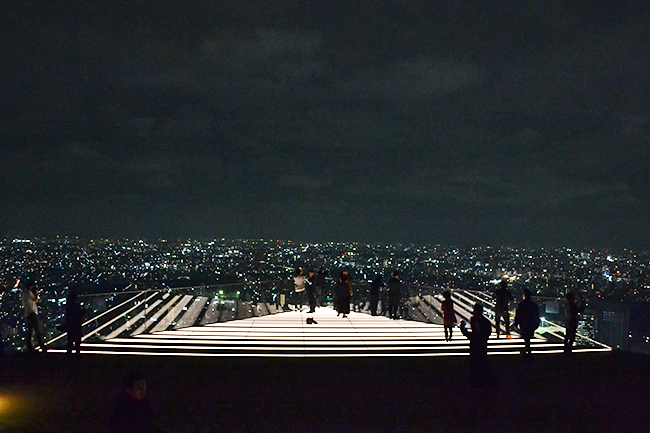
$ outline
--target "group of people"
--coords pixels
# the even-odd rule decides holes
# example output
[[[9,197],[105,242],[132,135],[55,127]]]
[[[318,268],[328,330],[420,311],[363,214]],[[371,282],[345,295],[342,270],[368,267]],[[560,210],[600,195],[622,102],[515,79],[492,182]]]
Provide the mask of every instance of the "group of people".
[[[35,281],[28,281],[22,284],[21,296],[24,310],[24,317],[27,330],[25,342],[28,353],[34,353],[38,346],[43,353],[47,352],[47,347],[44,341],[42,325],[39,315],[39,310],[38,306],[39,298],[39,288]],[[67,353],[72,354],[73,352],[79,355],[82,336],[82,320],[85,314],[85,310],[79,301],[77,292],[74,290],[70,290],[66,302],[65,324],[61,329],[67,333]],[[35,338],[37,346],[33,343]]]
[[[475,303],[470,321],[470,330],[463,319],[460,323],[460,331],[470,342],[470,363],[471,379],[473,384],[480,387],[489,387],[494,384],[487,357],[488,341],[492,333],[492,323],[483,315],[484,309],[482,304]],[[531,292],[526,289],[523,293],[523,298],[516,308],[515,313],[514,324],[524,342],[524,348],[520,351],[528,360],[532,354],[531,341],[535,332],[541,323],[540,318],[539,306],[533,301]],[[506,333],[506,338],[512,338],[510,332],[510,318],[509,303],[515,299],[507,289],[507,282],[502,281],[499,288],[495,293],[495,316],[496,338],[500,338],[502,320]],[[566,293],[565,300],[566,332],[564,342],[564,352],[571,355],[580,315],[585,309],[583,304],[578,304],[573,293]],[[446,340],[450,342],[453,328],[457,320],[453,308],[453,303],[450,291],[445,291],[441,305]]]
[[[322,306],[322,300],[325,290],[325,281],[326,279],[325,270],[322,268],[317,271],[312,270],[306,273],[303,267],[297,268],[294,277],[294,304],[297,310],[301,311],[305,303],[309,306],[309,313],[315,312],[315,308]],[[287,305],[286,302],[282,304]]]
[[[308,313],[314,313],[316,307],[323,307],[323,298],[326,294],[326,272],[323,268],[306,272],[301,266],[296,271],[294,278],[294,304],[299,311],[306,304],[309,308]],[[372,281],[368,294],[370,315],[377,316],[380,295],[384,295],[382,302],[382,310],[386,311],[390,318],[398,319],[400,300],[405,289],[399,277],[399,272],[395,271],[385,284],[381,275],[377,275]],[[24,317],[27,329],[26,346],[28,352],[35,352],[34,339],[41,351],[46,352],[47,347],[44,342],[38,307],[39,289],[35,282],[29,281],[22,284],[22,300],[24,308]],[[522,353],[531,355],[530,341],[540,323],[539,307],[532,299],[531,291],[524,290],[523,299],[517,307],[514,322],[525,344]],[[67,333],[67,353],[80,352],[82,320],[85,312],[79,301],[77,292],[70,289],[66,305],[66,321],[62,329]],[[503,322],[506,338],[511,338],[510,312],[509,305],[514,299],[507,287],[507,281],[502,281],[499,288],[494,292],[496,338],[500,338]],[[350,304],[354,293],[348,270],[342,270],[333,289],[334,308],[339,316],[347,317],[350,312]],[[564,352],[571,353],[574,344],[580,315],[584,312],[584,305],[578,304],[573,293],[567,293],[566,298],[566,331],[564,343]],[[461,332],[469,338],[486,342],[478,344],[479,352],[487,351],[487,340],[491,334],[491,324],[483,315],[482,305],[476,304],[472,318],[472,332],[468,331],[464,322],[460,323]],[[441,306],[446,341],[451,341],[454,328],[457,322],[451,292],[444,291]],[[490,326],[485,326],[486,321]]]
[[[463,319],[460,323],[460,331],[470,342],[470,371],[471,381],[474,386],[485,388],[489,388],[495,385],[495,379],[492,374],[488,361],[488,341],[492,333],[492,324],[483,314],[484,309],[482,304],[475,303],[470,321],[470,330]],[[531,340],[540,323],[539,307],[532,299],[531,291],[524,290],[523,299],[517,306],[514,324],[518,329],[521,336],[524,341],[524,347],[520,353],[528,357],[532,354],[531,345]],[[501,284],[500,289],[496,291],[497,304],[500,308],[495,307],[495,320],[497,339],[500,334],[500,319],[505,320],[506,336],[510,338],[510,322],[508,305],[510,300],[515,300],[507,290],[507,284]],[[450,292],[446,292],[444,296],[447,307],[443,306],[443,315],[447,315],[448,307],[451,302]],[[445,333],[449,322],[445,322]]]
[[[399,318],[399,309],[402,296],[404,292],[404,286],[400,279],[398,271],[394,271],[391,278],[385,284],[381,275],[377,275],[371,282],[369,293],[369,310],[372,316],[377,316],[380,298],[382,301],[382,313],[387,315],[390,319],[395,319]]]
[[[294,304],[297,310],[302,311],[303,305],[307,304],[309,308],[308,313],[313,313],[316,307],[322,307],[323,298],[326,294],[326,272],[322,267],[317,271],[305,271],[303,267],[298,267],[294,275]],[[403,285],[399,277],[399,272],[395,271],[386,283],[381,275],[377,275],[372,282],[368,293],[369,309],[371,315],[376,316],[378,312],[380,297],[384,295],[382,301],[382,312],[393,319],[397,319],[399,315],[399,308],[402,295],[404,291]],[[333,287],[332,293],[333,297],[333,305],[339,316],[346,317],[350,312],[350,307],[354,293],[349,271],[345,268],[340,273],[338,278]],[[281,302],[282,306],[286,304]]]
[[[301,267],[296,269],[294,277],[294,305],[298,311],[302,311],[305,300],[309,307],[308,313],[315,313],[315,308],[323,306],[323,297],[326,293],[326,272],[322,267],[317,271],[306,271]],[[348,271],[344,269],[340,274],[339,278],[333,289],[334,308],[338,315],[345,317],[350,313],[350,301],[353,294],[353,290]]]

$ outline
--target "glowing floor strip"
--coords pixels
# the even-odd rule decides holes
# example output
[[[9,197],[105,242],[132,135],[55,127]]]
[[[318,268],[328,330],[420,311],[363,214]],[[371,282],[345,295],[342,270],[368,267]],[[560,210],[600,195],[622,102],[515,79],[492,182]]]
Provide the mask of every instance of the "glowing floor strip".
[[[403,320],[390,320],[384,317],[373,317],[366,314],[352,313],[347,318],[337,317],[333,309],[321,308],[314,314],[291,312],[194,327],[143,334],[129,338],[111,338],[103,342],[82,344],[82,352],[90,354],[138,355],[157,356],[246,357],[360,357],[464,356],[469,353],[468,340],[456,329],[452,342],[444,341],[443,326]],[[523,346],[523,340],[519,338],[497,340],[494,336],[489,343],[489,354],[519,354]],[[550,343],[542,338],[533,338],[532,347],[534,353],[557,353],[562,351],[562,344]],[[317,323],[312,325],[306,324],[306,317],[312,317]],[[580,349],[574,351],[599,351],[612,349]],[[52,352],[63,352],[53,348]]]

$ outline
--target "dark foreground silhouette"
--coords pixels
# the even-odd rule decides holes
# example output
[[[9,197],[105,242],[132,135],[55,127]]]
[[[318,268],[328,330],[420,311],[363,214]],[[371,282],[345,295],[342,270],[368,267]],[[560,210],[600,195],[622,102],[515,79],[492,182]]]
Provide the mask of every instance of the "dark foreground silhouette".
[[[472,387],[468,377],[468,357],[422,358],[227,359],[216,358],[83,356],[73,363],[63,354],[50,353],[46,357],[7,356],[0,374],[0,432],[108,432],[117,389],[126,373],[133,370],[145,372],[152,419],[163,432],[260,432],[471,432],[524,431],[569,432],[578,431],[645,432],[650,421],[646,405],[650,398],[650,356],[620,353],[535,356],[535,365],[526,364],[519,356],[490,356],[490,365],[500,380],[498,387],[488,391]]]

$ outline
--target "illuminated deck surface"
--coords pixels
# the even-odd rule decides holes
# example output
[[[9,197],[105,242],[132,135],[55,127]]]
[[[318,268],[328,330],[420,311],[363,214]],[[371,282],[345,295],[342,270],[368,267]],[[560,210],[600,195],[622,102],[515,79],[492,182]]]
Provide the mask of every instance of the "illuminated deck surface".
[[[461,356],[469,354],[468,340],[455,327],[452,342],[445,341],[443,326],[408,320],[392,320],[385,317],[352,312],[345,319],[330,308],[320,308],[313,314],[295,311],[201,326],[196,326],[137,335],[129,338],[111,338],[99,343],[82,343],[82,353],[97,354],[225,357],[411,357],[434,356]],[[519,354],[523,346],[523,340],[515,332],[512,339],[497,339],[494,333],[489,342],[489,354]],[[532,342],[534,353],[558,353],[562,351],[562,344],[550,342],[537,335]],[[576,351],[602,351],[610,348],[576,348]],[[307,317],[312,317],[316,324],[307,324]]]

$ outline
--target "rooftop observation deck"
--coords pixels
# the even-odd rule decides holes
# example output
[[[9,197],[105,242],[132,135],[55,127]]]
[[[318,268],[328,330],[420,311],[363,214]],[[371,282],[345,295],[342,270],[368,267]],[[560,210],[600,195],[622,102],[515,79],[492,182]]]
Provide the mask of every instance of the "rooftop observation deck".
[[[461,356],[470,354],[468,341],[456,328],[452,341],[445,341],[440,310],[440,296],[435,294],[420,295],[409,298],[400,311],[402,319],[392,320],[384,316],[371,316],[367,310],[367,304],[345,318],[339,317],[331,307],[318,308],[314,314],[306,314],[306,307],[298,311],[291,305],[283,307],[263,302],[224,301],[218,297],[205,296],[191,291],[159,291],[137,292],[128,295],[102,313],[96,314],[85,322],[82,349],[83,354],[104,354],[221,357],[404,357]],[[562,353],[564,328],[558,324],[544,320],[532,341],[533,352],[539,354]],[[494,322],[493,303],[488,293],[456,290],[452,293],[457,317],[469,321],[473,305],[478,302],[484,306],[486,316]],[[489,354],[519,354],[523,346],[523,341],[514,329],[512,339],[504,339],[505,331],[502,324],[502,339],[497,339],[494,331],[489,343]],[[611,351],[609,347],[582,335],[575,348],[576,352]],[[65,333],[46,342],[52,353],[64,352]],[[307,321],[308,316],[317,322],[311,325]]]
[[[265,302],[215,302],[213,298],[194,293],[158,291],[129,294],[86,322],[82,356],[78,359],[66,357],[61,348],[66,336],[51,338],[49,354],[16,354],[5,357],[0,375],[0,432],[105,432],[122,376],[135,369],[145,374],[156,423],[164,432],[432,432],[539,431],[550,432],[599,431],[647,431],[650,415],[646,409],[650,396],[650,359],[646,356],[616,351],[583,337],[571,357],[561,354],[562,327],[545,322],[534,338],[532,362],[518,355],[523,342],[514,331],[514,339],[489,339],[490,364],[497,380],[495,388],[485,390],[472,387],[469,380],[467,340],[456,329],[452,342],[444,341],[436,294],[411,298],[398,321],[360,311],[343,318],[329,307],[318,308],[315,314],[292,310],[284,312]],[[459,318],[467,318],[473,302],[485,303],[490,317],[490,301],[479,293],[453,292]],[[308,325],[305,318],[312,317],[317,323]]]

